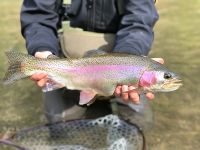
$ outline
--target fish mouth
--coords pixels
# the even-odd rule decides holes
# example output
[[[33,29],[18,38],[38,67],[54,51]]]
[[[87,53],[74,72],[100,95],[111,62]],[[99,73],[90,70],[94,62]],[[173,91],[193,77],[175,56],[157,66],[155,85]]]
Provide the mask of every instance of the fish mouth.
[[[177,90],[180,86],[184,85],[182,84],[182,80],[180,79],[174,79],[167,81],[163,84],[162,89],[165,91],[172,91]]]

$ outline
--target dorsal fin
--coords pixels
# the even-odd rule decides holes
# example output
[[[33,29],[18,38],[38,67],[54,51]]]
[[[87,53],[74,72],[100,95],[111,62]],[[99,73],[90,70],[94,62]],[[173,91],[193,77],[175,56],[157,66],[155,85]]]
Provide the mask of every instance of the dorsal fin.
[[[99,56],[109,54],[105,51],[103,50],[89,50],[91,51],[87,51],[84,55],[83,57],[88,57]]]
[[[47,57],[49,59],[61,59],[57,56],[52,54]]]

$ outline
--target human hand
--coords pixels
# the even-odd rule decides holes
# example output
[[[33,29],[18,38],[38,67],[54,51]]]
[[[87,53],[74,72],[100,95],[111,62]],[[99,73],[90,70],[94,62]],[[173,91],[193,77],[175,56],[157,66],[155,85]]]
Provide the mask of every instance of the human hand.
[[[126,85],[118,85],[115,90],[114,94],[116,97],[120,97],[126,102],[131,101],[136,104],[139,104],[140,103],[140,99],[139,94],[136,88],[137,88],[137,87]],[[149,100],[153,100],[155,96],[154,95],[152,92],[148,92],[147,94],[146,92],[146,96]],[[154,60],[162,64],[164,64],[164,62],[163,58],[151,58]],[[131,92],[126,92],[129,91]]]
[[[37,74],[33,74],[30,78],[31,80],[35,81],[36,84],[40,87],[44,87],[48,79],[48,77],[47,73],[35,73]],[[49,51],[44,51],[40,52],[36,52],[35,54],[35,57],[40,58],[44,58],[44,59],[48,57],[50,55],[51,55],[53,54]]]

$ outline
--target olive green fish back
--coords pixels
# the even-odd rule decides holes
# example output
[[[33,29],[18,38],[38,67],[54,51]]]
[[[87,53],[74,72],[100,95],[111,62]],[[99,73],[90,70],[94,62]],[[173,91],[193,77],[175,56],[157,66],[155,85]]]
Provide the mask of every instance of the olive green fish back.
[[[76,66],[80,66],[95,65],[126,65],[143,66],[148,67],[152,62],[150,58],[146,57],[139,56],[133,55],[124,54],[110,53],[112,54],[107,54],[98,56],[82,58],[77,59],[73,59],[71,60],[72,64],[70,65]]]

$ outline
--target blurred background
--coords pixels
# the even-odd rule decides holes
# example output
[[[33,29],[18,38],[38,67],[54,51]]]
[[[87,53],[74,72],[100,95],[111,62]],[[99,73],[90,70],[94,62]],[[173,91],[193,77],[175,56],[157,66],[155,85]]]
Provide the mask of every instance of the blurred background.
[[[161,93],[157,94],[155,100],[151,102],[154,113],[154,127],[148,132],[146,134],[149,150],[196,150],[200,149],[200,65],[200,31],[199,27],[200,23],[200,0],[195,0],[191,1],[185,0],[157,0],[156,6],[159,12],[160,18],[155,27],[155,39],[150,56],[153,57],[163,57],[165,60],[165,65],[172,70],[179,73],[183,77],[184,86],[175,92],[167,93]],[[16,130],[46,123],[42,110],[42,94],[39,88],[36,87],[35,84],[28,80],[22,80],[10,86],[5,86],[0,83],[0,135],[9,129]],[[25,44],[20,31],[19,13],[20,11],[22,0],[1,0],[0,5],[0,71],[0,78],[3,78],[7,65],[7,61],[4,52],[8,50],[15,49],[26,53]]]

